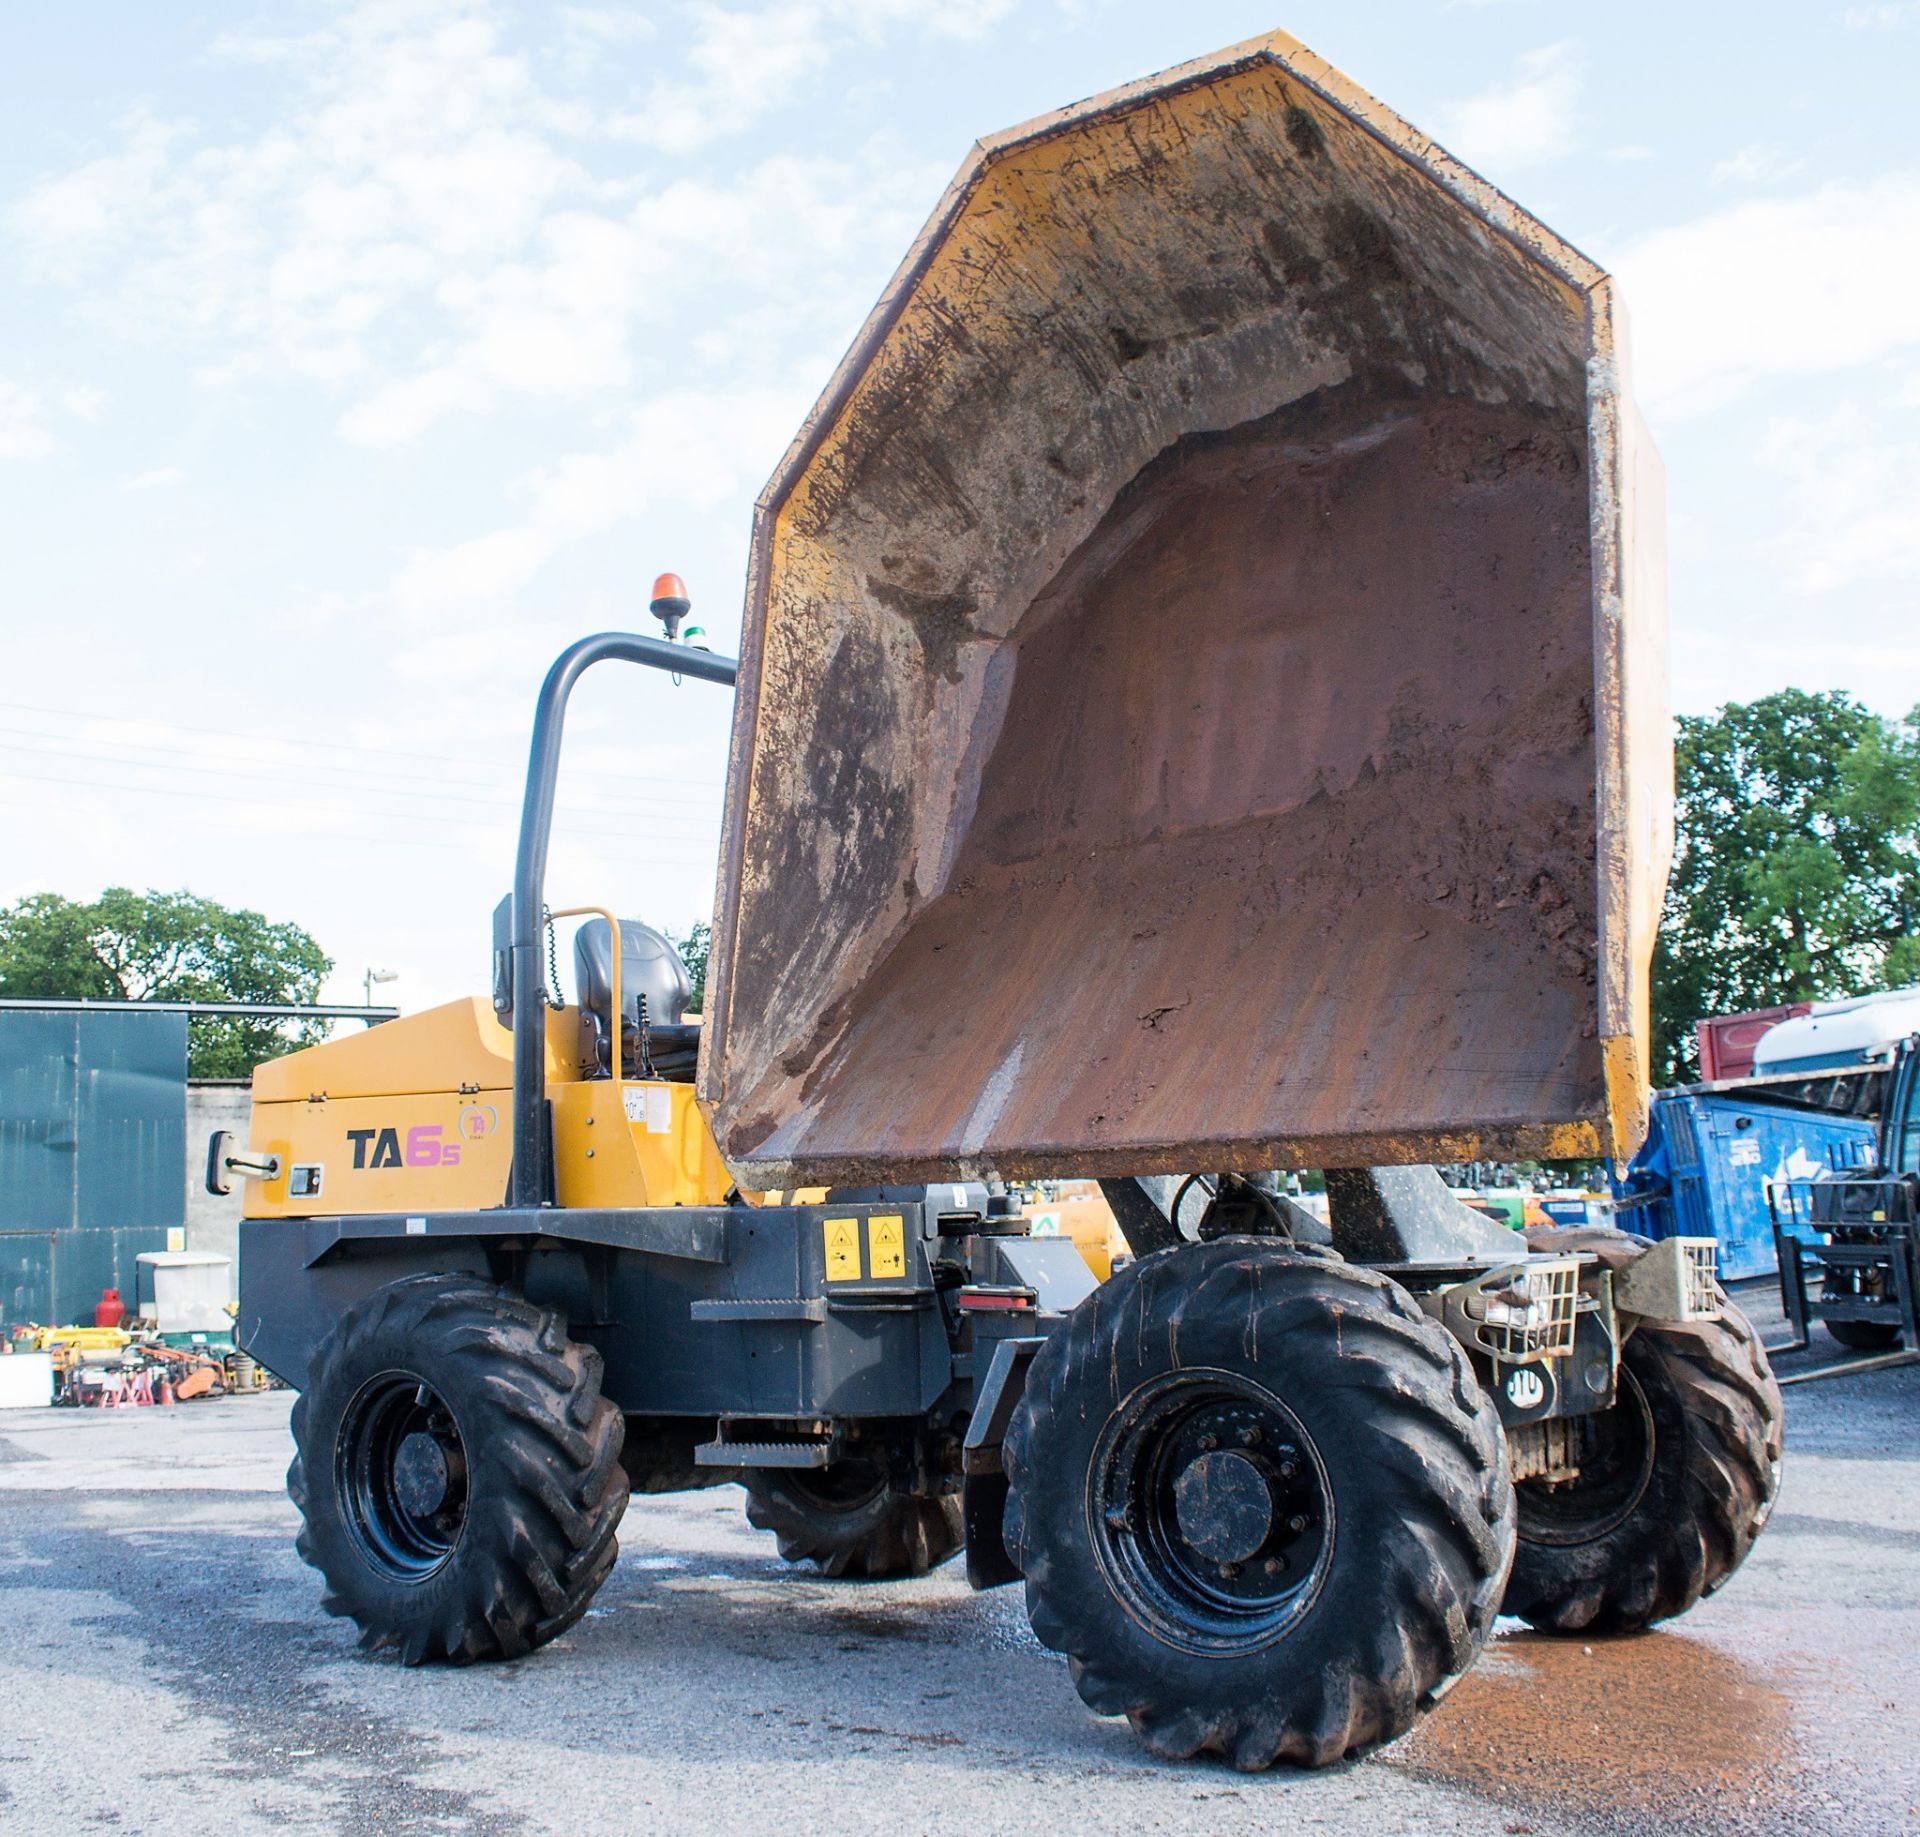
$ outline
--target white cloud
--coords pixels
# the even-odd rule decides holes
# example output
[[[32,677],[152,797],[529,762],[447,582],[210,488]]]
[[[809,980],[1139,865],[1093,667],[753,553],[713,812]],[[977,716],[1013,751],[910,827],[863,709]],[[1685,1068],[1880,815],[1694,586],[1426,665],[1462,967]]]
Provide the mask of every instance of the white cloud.
[[[711,319],[693,341],[696,354],[709,365],[761,366],[766,352],[792,348],[797,335],[843,336],[858,320],[864,291],[832,278],[836,256],[853,260],[856,273],[907,241],[944,174],[902,159],[891,144],[878,140],[853,162],[774,156],[726,183],[684,178],[644,194],[622,214],[564,211],[543,224],[526,258],[443,286],[440,301],[455,331],[431,364],[373,387],[341,420],[345,437],[371,446],[405,444],[449,412],[482,410],[500,393],[583,402],[622,390],[633,380],[632,339],[636,325],[657,321],[684,297],[738,299],[749,304]]]
[[[878,41],[897,28],[912,27],[928,37],[975,41],[986,37],[1013,10],[1014,0],[779,0],[763,7],[736,10],[698,0],[684,10],[695,28],[686,59],[688,73],[655,82],[643,107],[620,116],[610,126],[624,137],[675,154],[689,153],[748,128],[773,108],[806,96],[840,49],[855,41]]]
[[[1822,374],[1864,364],[1920,345],[1920,173],[1894,173],[1864,183],[1833,183],[1797,197],[1754,200],[1652,233],[1627,245],[1614,264],[1633,315],[1637,383],[1646,402],[1672,416],[1700,412],[1734,398],[1765,378]]]
[[[1920,436],[1915,433],[1912,399],[1893,416],[1878,413],[1858,399],[1850,399],[1815,417],[1781,417],[1770,422],[1757,454],[1760,466],[1790,482],[1793,509],[1789,525],[1771,544],[1790,580],[1808,592],[1831,592],[1879,580],[1920,580]]]
[[[1577,47],[1569,40],[1528,53],[1519,59],[1514,79],[1440,111],[1441,140],[1456,156],[1490,173],[1549,162],[1569,154],[1575,143],[1575,124],[1581,88],[1581,70]]]
[[[563,42],[602,47],[655,38],[658,32],[657,24],[635,5],[563,5],[559,10]]]
[[[130,492],[140,492],[171,487],[184,482],[186,475],[183,469],[177,466],[167,466],[142,471],[125,478],[121,483],[121,489]]]
[[[1876,4],[1849,6],[1843,14],[1844,24],[1852,30],[1881,30],[1896,29],[1920,16],[1920,0],[1882,0]]]
[[[657,82],[643,108],[610,124],[622,136],[673,153],[689,153],[725,136],[742,131],[821,72],[831,60],[829,9],[823,5],[783,4],[752,11],[732,11],[704,3],[690,9],[697,26],[686,60],[691,76]]]
[[[930,36],[977,42],[989,36],[995,26],[1014,11],[1015,0],[836,0],[835,10],[859,30],[874,38],[901,22],[914,24]]]
[[[97,424],[105,418],[111,399],[109,392],[102,387],[91,385],[70,386],[61,393],[61,405],[68,413],[85,422]]]
[[[505,601],[522,591],[565,548],[629,522],[643,507],[653,517],[670,508],[709,509],[752,488],[772,469],[805,407],[805,392],[789,388],[678,391],[649,401],[632,414],[620,438],[606,450],[572,454],[520,481],[513,494],[525,505],[518,521],[477,538],[410,558],[391,583],[391,603],[402,616],[432,619]]]
[[[483,414],[502,402],[597,404],[636,384],[636,332],[728,274],[792,309],[799,336],[844,334],[862,303],[817,286],[825,252],[900,246],[945,175],[907,166],[882,142],[853,162],[772,159],[725,182],[611,176],[637,139],[663,149],[693,146],[798,96],[842,45],[897,29],[974,37],[1007,11],[1006,2],[921,5],[915,0],[822,0],[739,11],[698,4],[685,81],[669,81],[644,19],[612,6],[570,9],[559,42],[609,44],[656,75],[657,104],[624,119],[601,116],[545,85],[486,15],[461,0],[382,0],[303,37],[224,37],[217,51],[290,88],[258,136],[217,142],[188,121],[127,116],[116,151],[36,185],[9,214],[39,276],[75,286],[125,336],[193,341],[208,349],[196,380],[217,388],[262,375],[293,374],[338,400],[342,436],[359,445],[403,446],[452,417]],[[704,349],[745,349],[722,316],[708,322]]]
[[[33,458],[52,449],[54,439],[44,426],[39,391],[0,377],[0,460]]]
[[[38,184],[9,213],[39,274],[86,288],[90,301],[128,336],[199,336],[223,349],[215,381],[274,367],[335,384],[412,357],[421,334],[406,318],[463,275],[513,258],[558,198],[592,194],[594,182],[557,144],[557,111],[534,83],[524,59],[500,51],[493,26],[450,0],[445,4],[362,8],[306,39],[222,41],[222,55],[282,68],[296,92],[255,139],[213,143],[190,122],[128,116],[118,151]]]
[[[1802,169],[1805,161],[1789,156],[1776,147],[1754,144],[1743,148],[1734,154],[1717,162],[1709,173],[1710,182],[1716,185],[1763,183],[1787,177]]]
[[[86,385],[59,387],[45,383],[30,385],[0,375],[0,460],[38,457],[54,449],[59,443],[47,420],[53,407],[78,420],[95,424],[104,417],[110,398],[104,389]]]

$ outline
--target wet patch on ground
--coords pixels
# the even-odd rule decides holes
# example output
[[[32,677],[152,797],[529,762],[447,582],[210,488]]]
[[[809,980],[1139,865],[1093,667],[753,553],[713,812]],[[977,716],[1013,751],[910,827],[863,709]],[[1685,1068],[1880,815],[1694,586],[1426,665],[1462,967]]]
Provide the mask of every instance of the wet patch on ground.
[[[1704,1640],[1664,1631],[1587,1643],[1518,1631],[1499,1635],[1437,1713],[1385,1756],[1387,1762],[1503,1799],[1520,1797],[1604,1823],[1620,1817],[1644,1828],[1646,1813],[1718,1829],[1766,1828],[1792,1795],[1795,1691]]]
[[[942,1637],[936,1617],[924,1611],[906,1607],[889,1608],[865,1606],[846,1608],[836,1606],[829,1611],[833,1630],[852,1638],[927,1643]]]

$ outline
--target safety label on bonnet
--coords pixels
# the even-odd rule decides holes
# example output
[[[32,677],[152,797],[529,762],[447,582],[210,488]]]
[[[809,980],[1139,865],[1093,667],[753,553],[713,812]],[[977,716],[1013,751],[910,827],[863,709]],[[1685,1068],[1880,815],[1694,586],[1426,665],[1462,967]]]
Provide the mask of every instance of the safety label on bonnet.
[[[648,1133],[670,1133],[672,1128],[672,1110],[671,1091],[662,1086],[646,1085],[627,1085],[623,1090],[625,1113],[630,1123],[643,1123]]]

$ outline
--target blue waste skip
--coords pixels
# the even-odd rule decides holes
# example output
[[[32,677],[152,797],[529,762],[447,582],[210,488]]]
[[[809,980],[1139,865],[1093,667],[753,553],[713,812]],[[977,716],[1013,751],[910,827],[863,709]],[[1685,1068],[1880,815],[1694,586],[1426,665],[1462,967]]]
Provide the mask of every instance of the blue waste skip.
[[[1812,1177],[1824,1171],[1865,1165],[1874,1157],[1875,1127],[1870,1120],[1768,1102],[1757,1093],[1721,1093],[1668,1092],[1655,1096],[1648,1139],[1614,1187],[1617,1226],[1649,1237],[1710,1236],[1717,1240],[1720,1275],[1732,1280],[1773,1274],[1777,1267],[1765,1183]]]

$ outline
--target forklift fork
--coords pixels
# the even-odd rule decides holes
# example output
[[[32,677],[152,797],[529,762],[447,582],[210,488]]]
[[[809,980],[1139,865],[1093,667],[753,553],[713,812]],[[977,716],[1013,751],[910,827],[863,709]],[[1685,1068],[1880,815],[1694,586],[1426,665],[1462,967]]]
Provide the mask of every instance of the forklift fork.
[[[1810,1253],[1824,1270],[1836,1266],[1883,1266],[1891,1272],[1905,1346],[1889,1352],[1837,1360],[1823,1366],[1777,1378],[1782,1387],[1839,1376],[1920,1363],[1920,1319],[1916,1312],[1916,1287],[1914,1277],[1914,1243],[1911,1230],[1904,1231],[1886,1247],[1827,1244],[1811,1250],[1775,1220],[1774,1233],[1783,1305],[1793,1337],[1767,1349],[1770,1356],[1806,1350],[1811,1342],[1804,1258]]]

